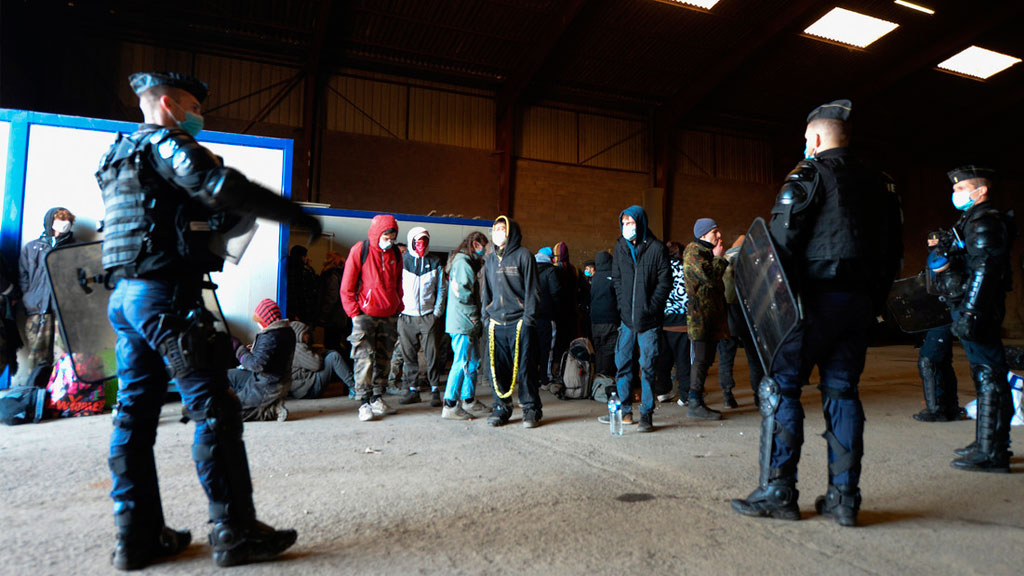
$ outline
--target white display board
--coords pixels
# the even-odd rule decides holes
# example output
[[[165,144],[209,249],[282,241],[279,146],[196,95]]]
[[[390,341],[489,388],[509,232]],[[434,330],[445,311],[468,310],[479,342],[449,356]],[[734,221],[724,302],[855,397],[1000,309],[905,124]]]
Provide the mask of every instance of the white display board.
[[[10,122],[4,121],[0,121],[0,167],[3,171],[0,174],[7,175],[7,168],[9,148],[10,132]],[[0,188],[3,192],[3,210],[8,210],[8,201],[7,180],[5,177],[0,184]],[[0,220],[0,232],[7,221],[7,217]]]
[[[74,230],[77,241],[101,240],[102,234],[96,232],[97,223],[103,218],[104,210],[101,193],[94,177],[100,160],[115,139],[114,131],[50,125],[34,124],[29,127],[22,219],[22,246],[42,234],[42,224],[46,211],[55,206],[63,206],[76,215]],[[256,305],[263,298],[278,299],[278,277],[281,258],[280,226],[273,222],[260,220],[258,230],[241,262],[237,265],[226,264],[223,272],[214,275],[214,281],[219,285],[218,298],[233,333],[250,342],[257,328],[251,318]],[[286,155],[284,149],[232,144],[204,142],[202,133],[199,140],[216,154],[223,157],[226,165],[236,168],[253,180],[280,193],[286,170]],[[235,135],[236,139],[255,138]]]

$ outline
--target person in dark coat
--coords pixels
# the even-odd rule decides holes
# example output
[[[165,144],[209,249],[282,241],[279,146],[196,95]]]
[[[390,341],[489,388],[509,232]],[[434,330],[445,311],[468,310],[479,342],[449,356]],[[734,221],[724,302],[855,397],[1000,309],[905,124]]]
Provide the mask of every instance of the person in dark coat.
[[[647,227],[647,216],[642,207],[635,205],[624,210],[619,217],[621,236],[616,243],[612,277],[619,308],[620,324],[615,356],[618,395],[622,402],[623,422],[632,425],[632,367],[637,347],[640,352],[640,365],[642,389],[642,402],[639,431],[644,432],[653,431],[655,363],[658,353],[658,332],[663,320],[664,307],[672,286],[672,275],[666,248]]]
[[[348,354],[348,345],[347,339],[352,330],[352,321],[345,312],[340,296],[340,289],[344,272],[345,261],[341,254],[332,251],[326,253],[324,265],[320,274],[320,291],[319,314],[318,321],[324,326],[324,348]]]
[[[595,272],[592,278],[590,297],[590,316],[595,354],[595,366],[597,374],[612,377],[615,373],[615,345],[618,337],[619,315],[612,275],[613,258],[610,252],[604,250],[597,253],[595,257]]]
[[[537,268],[539,296],[536,317],[536,345],[535,366],[530,369],[535,372],[539,386],[546,387],[554,380],[561,379],[557,374],[557,364],[561,357],[554,355],[555,349],[556,330],[559,330],[558,319],[561,310],[564,305],[563,296],[563,288],[557,270],[552,262],[552,251],[548,246],[540,250],[534,257]],[[556,368],[551,367],[555,362]]]
[[[319,278],[311,264],[306,246],[294,245],[289,252],[287,267],[287,310],[289,319],[297,319],[312,323],[315,319],[319,301]]]
[[[284,421],[288,414],[285,404],[291,381],[292,363],[296,342],[295,334],[287,319],[282,319],[280,309],[273,300],[263,299],[256,307],[254,317],[261,329],[249,348],[235,340],[235,355],[243,368],[228,370],[228,379],[242,406],[243,421],[260,420],[273,420]]]
[[[570,262],[569,248],[565,242],[559,242],[553,247],[552,262],[558,276],[560,286],[558,299],[558,306],[555,310],[555,320],[556,324],[552,352],[552,367],[551,371],[555,380],[560,380],[562,375],[557,373],[560,366],[561,359],[569,347],[572,340],[578,337],[580,332],[578,304],[580,296],[580,286],[581,282],[579,270]]]
[[[55,312],[52,293],[45,265],[45,258],[51,250],[74,243],[73,225],[76,217],[64,207],[55,207],[48,210],[44,217],[42,235],[23,246],[19,262],[19,283],[26,314],[25,331],[25,344],[28,354],[28,370],[38,369],[48,374],[56,353],[58,357],[65,352],[63,342],[55,333]]]

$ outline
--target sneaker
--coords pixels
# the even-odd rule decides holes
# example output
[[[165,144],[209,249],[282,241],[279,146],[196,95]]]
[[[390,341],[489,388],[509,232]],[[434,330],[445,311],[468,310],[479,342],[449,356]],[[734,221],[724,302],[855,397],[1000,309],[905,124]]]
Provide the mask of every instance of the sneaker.
[[[632,425],[636,423],[633,419],[632,413],[627,413],[622,416],[623,425]],[[599,422],[606,425],[610,424],[610,416],[607,414],[597,418]]]
[[[504,426],[509,421],[500,414],[492,412],[491,416],[489,417],[487,422],[489,426],[495,427],[499,427]]]
[[[147,546],[139,546],[118,538],[115,549],[111,558],[111,563],[116,569],[125,571],[142,569],[150,565],[160,558],[174,556],[185,550],[191,542],[191,533],[187,531],[176,531],[164,525],[160,534],[154,542]]]
[[[261,522],[253,520],[248,526],[240,527],[229,522],[216,523],[209,536],[209,542],[213,549],[213,560],[219,567],[227,567],[264,561],[275,557],[295,543],[297,536],[296,530],[276,530]]]
[[[723,405],[726,407],[731,409],[738,408],[738,404],[734,396],[731,391],[729,392],[723,392]]]
[[[358,417],[360,421],[371,421],[376,419],[375,415],[371,406],[369,403],[363,403],[358,410]]]
[[[677,400],[677,405],[681,407],[687,407],[688,405],[688,400],[686,399],[681,398]]]
[[[289,411],[285,406],[283,402],[278,406],[277,413],[277,422],[285,422],[289,415]]]
[[[442,409],[441,418],[449,420],[472,420],[474,416],[457,405],[450,407],[445,405]]]
[[[421,402],[421,397],[418,390],[409,389],[405,394],[399,401],[399,404],[404,405],[414,404]]]
[[[702,401],[694,400],[688,407],[688,411],[687,415],[689,418],[711,420],[718,420],[722,418],[721,412],[712,409],[706,406]]]
[[[650,413],[646,414],[641,414],[637,431],[640,433],[646,433],[654,431],[653,420],[653,414]]]
[[[383,397],[379,397],[370,403],[370,406],[375,416],[392,415],[397,413],[397,411],[383,401]]]
[[[656,396],[659,403],[665,403],[670,402],[674,399],[674,394],[670,393]]]
[[[529,429],[533,428],[538,427],[542,418],[542,414],[538,411],[531,410],[524,413],[523,422],[523,427]]]
[[[443,403],[440,396],[440,390],[434,389],[431,393],[431,407],[442,407]]]
[[[491,408],[481,401],[475,400],[472,402],[466,402],[464,399],[461,403],[461,408],[475,417],[483,417],[490,413]]]

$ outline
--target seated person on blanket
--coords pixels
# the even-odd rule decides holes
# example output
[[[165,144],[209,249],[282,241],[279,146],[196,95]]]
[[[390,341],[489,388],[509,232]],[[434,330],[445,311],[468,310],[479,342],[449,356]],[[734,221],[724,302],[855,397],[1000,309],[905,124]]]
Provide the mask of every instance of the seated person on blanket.
[[[331,382],[343,381],[343,394],[354,388],[353,373],[345,358],[336,350],[327,351],[326,355],[311,347],[311,331],[305,323],[294,319],[290,324],[296,339],[294,355],[292,360],[291,381],[289,396],[298,399],[313,399],[323,397],[327,387]]]
[[[243,346],[240,341],[234,339],[235,353],[242,368],[228,370],[228,379],[241,404],[243,420],[275,420],[284,421],[287,417],[285,401],[291,383],[292,358],[295,351],[295,334],[292,330],[287,319],[283,319],[279,307],[273,300],[263,299],[257,306],[253,318],[261,328],[250,347]]]

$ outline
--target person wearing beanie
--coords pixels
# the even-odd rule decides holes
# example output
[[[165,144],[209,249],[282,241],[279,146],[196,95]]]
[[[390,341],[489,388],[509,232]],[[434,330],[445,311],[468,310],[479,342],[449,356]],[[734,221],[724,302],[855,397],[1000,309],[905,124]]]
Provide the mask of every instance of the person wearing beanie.
[[[689,418],[709,419],[716,420],[721,418],[721,413],[708,407],[704,401],[705,383],[709,369],[714,360],[718,341],[727,336],[727,312],[723,279],[728,262],[722,257],[725,250],[717,224],[712,218],[699,218],[693,227],[694,238],[686,247],[683,253],[683,273],[688,297],[687,330],[691,351],[691,361],[689,395],[687,414]],[[731,389],[724,398],[727,405],[732,397]]]
[[[353,245],[346,261],[340,294],[344,310],[353,321],[353,329],[349,339],[352,346],[351,355],[354,362],[354,377],[357,397],[363,400],[357,413],[360,421],[369,421],[397,412],[383,401],[389,370],[389,359],[394,351],[397,334],[397,315],[403,310],[402,257],[395,243],[398,233],[398,223],[392,215],[378,214],[371,221],[366,239]]]
[[[624,209],[619,216],[620,236],[616,242],[612,270],[614,290],[617,297],[620,324],[615,354],[617,394],[622,403],[623,424],[635,424],[632,413],[633,366],[638,347],[642,392],[642,401],[638,432],[653,432],[655,366],[658,354],[658,332],[663,320],[665,304],[672,286],[672,275],[666,247],[648,228],[647,214],[642,207],[635,205]],[[598,419],[603,423],[608,423],[608,415]]]
[[[494,403],[488,425],[498,427],[507,424],[513,413],[512,396],[518,386],[519,402],[523,412],[523,427],[536,428],[542,419],[542,404],[536,380],[529,376],[529,366],[535,351],[534,345],[536,314],[539,289],[537,268],[534,258],[522,244],[522,235],[518,223],[503,215],[495,219],[492,229],[493,250],[486,256],[481,283],[481,319],[486,339],[484,349],[487,353],[485,368],[489,370],[492,382]]]
[[[422,348],[425,365],[425,370],[431,391],[431,407],[441,407],[440,371],[441,357],[440,344],[447,289],[443,276],[443,267],[439,257],[429,252],[430,234],[425,228],[417,226],[410,229],[407,235],[407,247],[402,262],[403,309],[398,319],[397,328],[403,363],[402,371],[408,390],[399,403],[403,405],[417,403],[421,401],[416,375],[420,372],[418,356]]]
[[[228,381],[241,402],[243,421],[287,420],[288,413],[284,402],[290,388],[293,356],[296,346],[296,337],[287,319],[283,319],[279,307],[272,299],[262,299],[256,307],[253,318],[261,328],[250,347],[245,346],[238,340],[234,341],[235,354],[241,367],[228,371]]]

